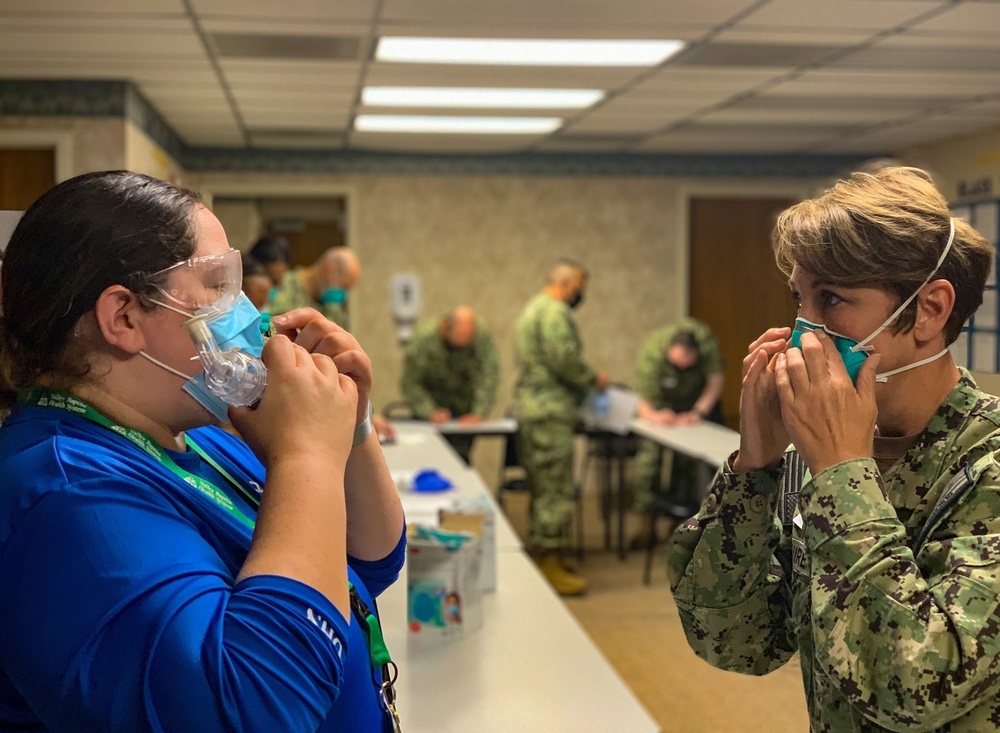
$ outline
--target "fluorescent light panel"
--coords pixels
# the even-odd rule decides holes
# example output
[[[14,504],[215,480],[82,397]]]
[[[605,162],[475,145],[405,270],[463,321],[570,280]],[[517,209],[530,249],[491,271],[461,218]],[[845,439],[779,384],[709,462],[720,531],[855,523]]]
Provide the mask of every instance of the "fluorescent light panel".
[[[366,87],[362,90],[361,103],[366,106],[424,107],[552,109],[580,109],[592,106],[604,97],[604,91],[592,89],[470,88],[450,87]]]
[[[376,60],[390,62],[463,64],[557,66],[652,66],[662,62],[683,48],[683,42],[675,40],[627,40],[509,39],[398,37],[387,36],[379,39],[376,54]]]
[[[452,116],[380,115],[359,115],[355,118],[354,129],[361,132],[472,134],[546,134],[558,129],[562,123],[562,119],[557,117],[500,117]]]

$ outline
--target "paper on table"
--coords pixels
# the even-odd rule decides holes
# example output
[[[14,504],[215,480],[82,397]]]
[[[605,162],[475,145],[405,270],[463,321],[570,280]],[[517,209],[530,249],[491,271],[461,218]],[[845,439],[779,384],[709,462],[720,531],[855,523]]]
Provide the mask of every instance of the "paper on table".
[[[610,387],[602,393],[594,391],[589,394],[580,410],[580,418],[588,428],[605,430],[623,435],[629,434],[638,401],[638,397],[635,393],[628,390],[616,387]]]

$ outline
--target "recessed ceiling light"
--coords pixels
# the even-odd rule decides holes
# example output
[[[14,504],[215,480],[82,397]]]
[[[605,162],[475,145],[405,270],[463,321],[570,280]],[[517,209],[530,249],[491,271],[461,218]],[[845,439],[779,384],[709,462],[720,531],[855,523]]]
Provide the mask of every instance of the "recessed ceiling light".
[[[487,108],[577,109],[590,107],[604,97],[604,91],[594,89],[471,88],[447,87],[366,87],[362,89],[361,103],[367,106],[428,107]]]
[[[443,133],[448,134],[546,134],[559,128],[563,119],[556,117],[488,117],[466,116],[366,115],[359,115],[355,118],[354,129],[363,132]]]
[[[410,37],[384,37],[379,39],[376,54],[376,60],[391,62],[550,66],[650,66],[658,64],[675,54],[684,46],[683,42],[675,40],[606,40],[442,38]]]

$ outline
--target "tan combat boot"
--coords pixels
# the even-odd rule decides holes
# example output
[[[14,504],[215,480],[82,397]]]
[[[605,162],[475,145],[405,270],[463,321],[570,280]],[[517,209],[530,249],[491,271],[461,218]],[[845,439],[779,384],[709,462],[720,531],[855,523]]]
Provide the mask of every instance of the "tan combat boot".
[[[539,568],[548,581],[559,594],[565,596],[575,596],[584,594],[589,586],[584,578],[568,570],[563,564],[558,550],[548,550],[543,553],[538,561]]]

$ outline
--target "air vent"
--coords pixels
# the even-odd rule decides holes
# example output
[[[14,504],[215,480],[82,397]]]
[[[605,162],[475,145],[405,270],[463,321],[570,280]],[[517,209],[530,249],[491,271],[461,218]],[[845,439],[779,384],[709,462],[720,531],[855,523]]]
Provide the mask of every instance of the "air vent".
[[[237,34],[216,33],[212,37],[220,55],[227,58],[324,60],[329,61],[360,61],[361,39],[351,37],[280,35]]]

